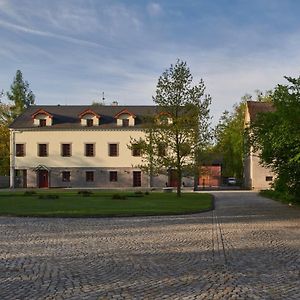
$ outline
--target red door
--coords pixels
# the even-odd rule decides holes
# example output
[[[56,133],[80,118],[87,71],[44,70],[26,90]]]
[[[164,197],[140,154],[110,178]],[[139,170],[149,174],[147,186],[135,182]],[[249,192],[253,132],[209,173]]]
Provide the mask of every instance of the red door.
[[[40,170],[38,173],[39,184],[39,188],[47,188],[48,186],[48,171],[46,170]]]
[[[178,185],[178,178],[176,170],[170,170],[169,173],[169,186],[172,187],[177,187]]]

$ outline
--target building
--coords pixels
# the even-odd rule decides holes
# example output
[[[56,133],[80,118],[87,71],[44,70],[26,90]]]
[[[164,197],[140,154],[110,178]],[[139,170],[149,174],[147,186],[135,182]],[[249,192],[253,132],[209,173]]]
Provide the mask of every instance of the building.
[[[265,167],[261,165],[258,153],[254,153],[251,148],[249,152],[244,159],[244,184],[246,188],[251,189],[260,190],[264,189],[268,189],[273,182],[275,177],[275,175],[270,169]],[[249,126],[259,113],[264,113],[269,112],[274,110],[274,109],[271,103],[250,101],[247,101],[245,116],[245,127]]]
[[[200,188],[211,187],[220,187],[221,185],[221,178],[222,180],[221,171],[221,166],[220,164],[216,165],[201,166],[200,169],[200,174],[198,182],[198,184]]]
[[[10,125],[11,137],[11,154],[10,187],[79,187],[90,188],[151,187],[165,187],[174,183],[172,170],[164,171],[159,175],[151,178],[137,167],[143,163],[138,149],[129,150],[128,146],[132,138],[137,139],[144,137],[143,126],[143,120],[145,116],[157,114],[156,106],[59,106],[31,106]],[[193,186],[193,177],[182,178],[186,186]]]

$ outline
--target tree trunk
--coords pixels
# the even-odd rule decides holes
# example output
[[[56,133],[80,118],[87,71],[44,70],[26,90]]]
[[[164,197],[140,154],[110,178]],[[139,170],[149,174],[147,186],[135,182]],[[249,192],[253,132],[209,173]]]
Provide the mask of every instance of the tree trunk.
[[[181,165],[177,166],[177,197],[181,197],[181,189],[182,173],[181,166],[179,166]]]
[[[198,188],[199,178],[199,174],[195,169],[194,178],[194,190],[195,192]]]

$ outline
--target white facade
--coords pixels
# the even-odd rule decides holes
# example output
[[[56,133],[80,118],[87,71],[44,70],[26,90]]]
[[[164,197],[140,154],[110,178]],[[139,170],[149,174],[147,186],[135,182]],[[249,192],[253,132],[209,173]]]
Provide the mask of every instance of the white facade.
[[[93,167],[97,166],[106,167],[130,167],[141,164],[141,158],[132,156],[132,151],[127,147],[130,143],[130,137],[140,138],[144,136],[143,132],[139,130],[124,130],[120,129],[110,130],[100,130],[87,129],[83,130],[58,130],[40,131],[29,131],[25,130],[14,133],[15,137],[15,144],[24,144],[26,155],[23,157],[15,157],[15,167],[19,169],[28,168],[42,164],[48,167]],[[48,157],[38,157],[38,144],[48,144]],[[71,157],[66,157],[61,156],[61,144],[71,144]],[[85,144],[94,144],[95,150],[95,155],[91,157],[85,156]],[[109,144],[114,144],[118,144],[118,156],[114,157],[109,157]]]
[[[96,113],[91,108],[80,109],[76,107],[49,107],[43,108],[32,107],[11,125],[11,170],[10,187],[73,187],[84,188],[91,187],[98,188],[157,187],[164,187],[169,185],[170,179],[167,171],[162,171],[160,175],[150,177],[138,168],[142,163],[142,158],[129,148],[132,139],[138,140],[144,136],[140,120],[136,114],[126,109],[111,108],[114,112],[110,112],[110,107],[100,107]],[[183,178],[185,186],[193,186],[193,178]],[[141,112],[141,107],[134,107],[137,112]]]
[[[244,161],[244,186],[248,189],[261,190],[265,189],[269,189],[275,178],[275,174],[268,168],[264,167],[260,162],[259,153],[255,153],[251,148],[249,153],[245,156]],[[259,102],[249,101],[247,103],[245,115],[245,128],[249,126],[251,122],[255,117],[257,113],[264,112],[270,110],[269,104]]]

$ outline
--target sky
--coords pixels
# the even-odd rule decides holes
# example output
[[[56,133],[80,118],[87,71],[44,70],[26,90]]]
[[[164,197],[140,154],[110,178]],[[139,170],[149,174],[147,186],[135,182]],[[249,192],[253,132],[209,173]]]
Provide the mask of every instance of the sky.
[[[213,0],[171,0],[157,1],[135,0],[130,1],[102,0],[0,0],[0,90],[8,91],[18,68],[36,96],[36,105],[88,105],[95,101],[101,101],[103,91],[106,105],[116,100],[121,105],[152,105],[158,79],[161,74],[179,59],[187,62],[196,84],[203,78],[206,88],[206,92],[212,96],[211,114],[215,123],[224,110],[230,110],[246,93],[254,94],[255,90],[266,91],[285,81],[284,76],[298,77],[300,62],[300,0]]]

